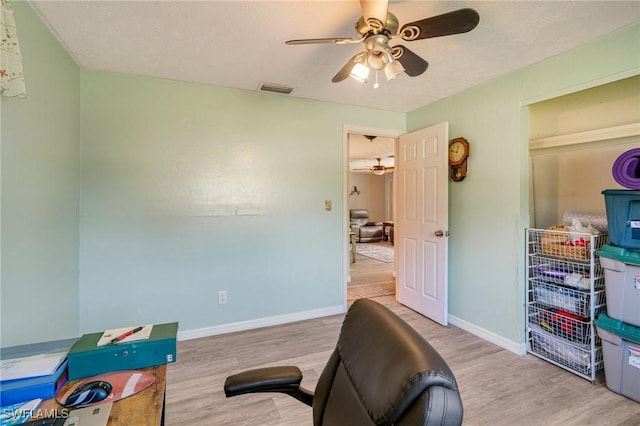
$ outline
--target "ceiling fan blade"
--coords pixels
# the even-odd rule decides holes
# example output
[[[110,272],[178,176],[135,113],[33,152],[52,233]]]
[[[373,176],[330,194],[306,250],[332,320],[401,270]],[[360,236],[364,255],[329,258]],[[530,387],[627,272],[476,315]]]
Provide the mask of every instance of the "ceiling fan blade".
[[[318,44],[330,43],[333,44],[345,44],[358,43],[362,41],[361,39],[343,38],[318,38],[314,39],[303,39],[289,40],[284,43],[290,45],[295,45]]]
[[[364,21],[376,32],[382,30],[385,26],[387,21],[388,5],[388,0],[360,0],[361,7]]]
[[[385,172],[392,172],[394,171],[394,167],[386,167],[385,170]]]
[[[403,46],[393,46],[393,55],[395,59],[401,63],[405,70],[406,74],[412,77],[419,76],[427,70],[428,66],[428,62],[410,50]]]
[[[336,75],[332,78],[332,82],[336,83],[345,80],[350,75],[351,71],[356,64],[358,60],[365,52],[359,52],[350,59]]]
[[[468,32],[475,28],[479,22],[479,14],[474,10],[469,8],[465,8],[410,23],[402,26],[399,33],[404,41],[410,41],[456,34]]]

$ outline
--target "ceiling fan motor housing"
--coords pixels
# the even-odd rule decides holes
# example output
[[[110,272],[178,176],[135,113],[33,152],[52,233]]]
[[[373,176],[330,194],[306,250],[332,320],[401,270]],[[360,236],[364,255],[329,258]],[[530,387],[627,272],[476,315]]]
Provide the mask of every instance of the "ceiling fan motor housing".
[[[372,69],[379,70],[383,68],[394,60],[393,51],[389,45],[389,38],[384,34],[370,35],[365,41],[367,53],[366,57],[367,63]]]
[[[367,36],[379,33],[383,31],[388,32],[388,34],[397,34],[399,27],[399,22],[396,16],[388,11],[386,24],[381,28],[374,28],[361,17],[356,23],[355,28],[356,32],[363,38]],[[374,26],[378,26],[374,24]]]

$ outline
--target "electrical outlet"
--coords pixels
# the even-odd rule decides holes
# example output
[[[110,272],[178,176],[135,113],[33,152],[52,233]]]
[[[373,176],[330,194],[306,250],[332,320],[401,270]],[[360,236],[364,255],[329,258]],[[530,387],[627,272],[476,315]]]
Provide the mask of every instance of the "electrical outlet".
[[[218,296],[218,304],[227,304],[228,299],[227,296],[227,291],[225,290],[221,291],[219,291]]]
[[[331,211],[332,209],[332,201],[330,200],[325,200],[325,210],[327,211]]]

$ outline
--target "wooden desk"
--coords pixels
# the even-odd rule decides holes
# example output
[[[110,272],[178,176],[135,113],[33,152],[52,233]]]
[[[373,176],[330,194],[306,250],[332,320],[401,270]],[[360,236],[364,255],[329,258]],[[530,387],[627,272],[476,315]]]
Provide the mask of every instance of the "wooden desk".
[[[146,368],[142,370],[151,372],[155,376],[155,381],[152,385],[140,392],[123,399],[114,402],[110,414],[108,426],[156,426],[164,424],[164,408],[166,376],[166,365]],[[49,399],[42,402],[35,411],[37,416],[38,410],[51,413],[54,410],[67,410],[54,399]]]

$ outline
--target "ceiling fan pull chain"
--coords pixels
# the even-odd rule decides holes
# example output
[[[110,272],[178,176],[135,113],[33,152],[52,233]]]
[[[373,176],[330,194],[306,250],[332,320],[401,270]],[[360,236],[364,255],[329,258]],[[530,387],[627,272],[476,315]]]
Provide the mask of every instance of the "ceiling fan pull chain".
[[[378,78],[378,70],[375,70],[375,82],[373,86],[374,89],[377,89],[379,87]]]

